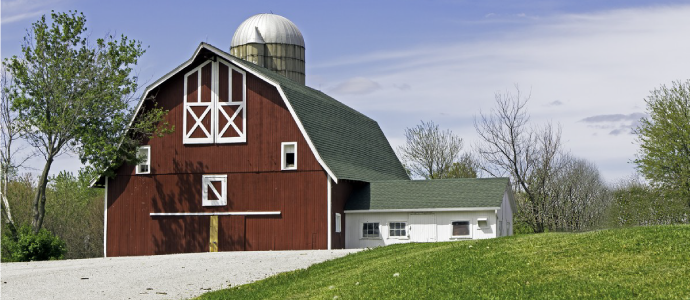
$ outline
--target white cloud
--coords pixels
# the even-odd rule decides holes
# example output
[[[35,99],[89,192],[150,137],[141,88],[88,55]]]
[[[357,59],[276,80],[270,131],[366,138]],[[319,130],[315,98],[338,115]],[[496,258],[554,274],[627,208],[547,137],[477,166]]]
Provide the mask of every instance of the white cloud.
[[[385,133],[390,139],[400,139],[405,127],[414,126],[420,119],[431,120],[439,118],[441,112],[453,117],[444,120],[445,124],[456,132],[463,132],[469,146],[476,137],[472,124],[473,116],[492,107],[495,91],[511,90],[514,84],[519,83],[523,92],[532,92],[529,107],[533,122],[539,124],[547,121],[562,124],[564,145],[575,154],[596,162],[610,181],[633,172],[629,162],[637,150],[633,135],[629,135],[630,122],[617,124],[601,134],[600,129],[580,121],[589,116],[639,113],[650,90],[674,80],[688,79],[690,40],[684,38],[690,25],[690,5],[613,10],[589,14],[575,14],[541,17],[529,25],[507,32],[500,39],[493,36],[473,41],[420,46],[416,48],[397,51],[358,54],[356,57],[333,59],[326,65],[316,67],[338,70],[353,70],[339,76],[365,76],[381,86],[392,86],[405,81],[416,88],[408,90],[386,89],[384,93],[335,96],[341,101],[368,115],[385,113],[388,119],[376,119],[381,125],[387,122],[400,123],[392,120],[395,116],[414,115],[401,127]]]
[[[38,16],[44,14],[48,14],[50,11],[50,7],[61,1],[41,0],[3,0],[1,4],[2,14],[2,19],[1,24],[8,24],[24,20],[29,18],[34,19]]]
[[[336,94],[352,94],[359,95],[368,94],[380,89],[382,88],[378,83],[367,78],[360,77],[356,77],[348,80],[337,85],[337,86],[329,91]]]

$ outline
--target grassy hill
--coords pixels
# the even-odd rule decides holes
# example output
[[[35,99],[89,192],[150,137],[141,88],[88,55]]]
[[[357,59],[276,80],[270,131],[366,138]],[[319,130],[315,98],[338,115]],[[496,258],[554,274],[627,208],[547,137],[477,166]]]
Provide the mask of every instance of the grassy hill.
[[[583,233],[553,233],[517,236],[488,240],[396,245],[368,250],[316,265],[307,269],[282,274],[251,284],[205,294],[198,299],[438,299],[638,299],[690,299],[690,225],[676,226],[657,226],[607,230]]]

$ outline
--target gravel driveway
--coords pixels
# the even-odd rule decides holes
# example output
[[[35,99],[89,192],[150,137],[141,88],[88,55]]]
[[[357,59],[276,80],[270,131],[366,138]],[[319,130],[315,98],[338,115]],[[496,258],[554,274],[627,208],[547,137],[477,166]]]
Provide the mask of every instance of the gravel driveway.
[[[0,271],[2,280],[0,293],[3,300],[16,299],[184,299],[197,296],[205,292],[248,283],[279,273],[308,267],[313,264],[340,257],[360,250],[357,249],[340,250],[276,251],[254,252],[225,252],[132,257],[103,258],[23,263],[2,263]]]

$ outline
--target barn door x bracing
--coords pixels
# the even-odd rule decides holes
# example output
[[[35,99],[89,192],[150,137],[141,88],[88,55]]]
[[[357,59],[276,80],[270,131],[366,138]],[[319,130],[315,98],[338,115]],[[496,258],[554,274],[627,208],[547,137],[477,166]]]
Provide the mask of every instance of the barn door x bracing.
[[[240,143],[246,142],[246,73],[221,60],[217,61],[208,61],[188,72],[185,76],[183,131],[183,144]]]

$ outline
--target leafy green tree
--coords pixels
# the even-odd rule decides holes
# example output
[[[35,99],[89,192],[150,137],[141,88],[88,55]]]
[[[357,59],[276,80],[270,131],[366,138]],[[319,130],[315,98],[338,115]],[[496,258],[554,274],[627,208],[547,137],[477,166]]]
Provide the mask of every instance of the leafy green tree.
[[[43,225],[49,172],[54,159],[65,152],[75,152],[90,169],[104,171],[110,166],[125,161],[136,161],[135,149],[142,139],[172,131],[166,123],[160,124],[167,111],[155,108],[142,115],[129,127],[137,84],[137,77],[132,75],[133,68],[144,51],[140,42],[128,39],[124,34],[118,39],[112,36],[97,40],[94,44],[87,39],[86,17],[81,13],[71,11],[67,13],[51,13],[52,22],[47,22],[44,15],[28,30],[22,46],[22,57],[13,56],[3,62],[11,75],[14,84],[10,94],[13,109],[18,115],[17,121],[22,137],[44,157],[46,162],[38,179],[38,186],[32,205],[32,229],[36,234]]]
[[[451,168],[458,157],[462,148],[463,143],[462,139],[449,130],[443,131],[433,121],[427,122],[422,121],[420,125],[405,130],[406,144],[402,146],[398,147],[398,152],[405,167],[409,174],[427,179],[432,179],[447,178],[446,174]]]
[[[642,119],[640,124],[636,131],[640,145],[639,153],[634,161],[637,165],[639,172],[645,176],[654,186],[663,190],[668,197],[675,197],[685,200],[690,206],[690,80],[683,82],[673,82],[670,88],[664,85],[660,88],[652,91],[650,95],[645,100],[649,117]]]
[[[445,172],[445,178],[477,178],[479,171],[479,166],[477,161],[470,154],[466,153],[461,155],[460,159],[452,164]]]

